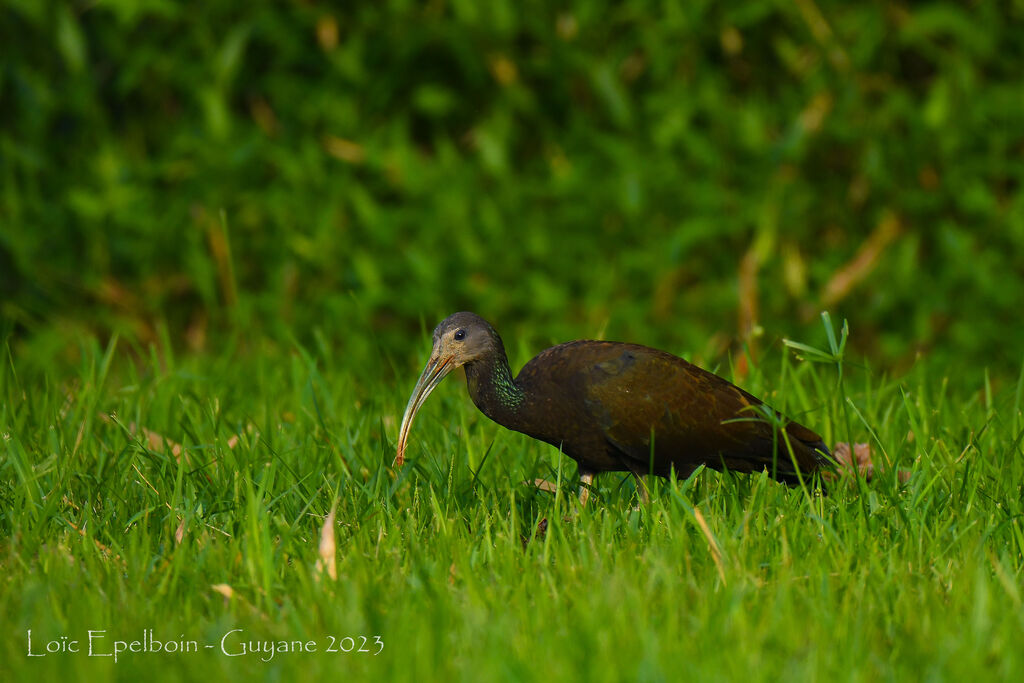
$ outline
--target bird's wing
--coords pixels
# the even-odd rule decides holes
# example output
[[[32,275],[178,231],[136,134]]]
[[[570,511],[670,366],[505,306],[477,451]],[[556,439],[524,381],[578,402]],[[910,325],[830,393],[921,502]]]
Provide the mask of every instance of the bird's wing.
[[[764,404],[755,397],[717,376],[670,354],[638,345],[610,344],[588,348],[592,358],[580,367],[577,388],[588,410],[602,428],[608,441],[645,470],[653,463],[657,469],[668,469],[667,457],[678,469],[722,459],[730,468],[743,470],[760,469],[771,462],[781,440],[764,411]],[[798,444],[798,458],[801,468],[813,469],[817,459],[805,453],[804,443],[821,442],[817,434],[795,423],[789,423],[785,430]]]

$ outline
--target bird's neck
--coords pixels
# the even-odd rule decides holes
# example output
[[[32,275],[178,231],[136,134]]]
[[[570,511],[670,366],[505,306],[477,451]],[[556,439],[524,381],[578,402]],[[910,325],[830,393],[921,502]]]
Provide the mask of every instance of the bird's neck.
[[[524,402],[524,393],[513,377],[503,348],[501,354],[496,354],[492,357],[469,363],[464,366],[469,394],[474,403],[483,413],[496,422],[510,428],[515,429],[517,424],[517,417]]]

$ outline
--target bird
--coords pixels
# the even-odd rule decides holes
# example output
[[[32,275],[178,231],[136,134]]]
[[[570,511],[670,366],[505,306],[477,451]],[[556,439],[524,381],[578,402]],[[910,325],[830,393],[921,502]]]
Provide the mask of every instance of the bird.
[[[453,369],[464,367],[469,396],[480,411],[496,423],[549,444],[577,462],[580,484],[580,503],[585,504],[596,474],[609,471],[633,473],[642,499],[648,500],[643,475],[687,477],[700,467],[739,472],[765,471],[778,481],[795,486],[832,461],[822,437],[810,429],[786,418],[746,391],[716,375],[667,352],[633,343],[591,340],[569,341],[541,351],[513,377],[503,342],[492,325],[475,313],[464,311],[447,316],[433,331],[431,354],[413,390],[402,417],[393,468],[402,467],[414,417],[434,389]]]

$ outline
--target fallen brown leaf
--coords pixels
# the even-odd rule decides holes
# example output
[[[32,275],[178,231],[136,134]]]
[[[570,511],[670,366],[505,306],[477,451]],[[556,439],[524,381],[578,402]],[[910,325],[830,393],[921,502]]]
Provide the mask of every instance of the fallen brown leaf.
[[[169,439],[162,435],[143,426],[141,429],[142,434],[145,438],[147,447],[154,451],[162,451],[165,445],[170,448],[170,452],[175,459],[180,459],[183,449],[181,444]],[[129,430],[133,433],[137,432],[135,423],[130,423]]]
[[[535,486],[539,490],[551,493],[557,492],[557,487],[554,483],[544,479],[534,479],[533,481],[525,480],[523,484]]]
[[[839,465],[839,472],[846,475],[861,476],[867,481],[871,481],[875,477],[876,466],[873,460],[870,444],[866,443],[857,443],[851,447],[849,443],[839,442],[835,446],[832,452],[833,457]],[[907,482],[910,477],[910,471],[901,469],[897,474],[900,482]]]

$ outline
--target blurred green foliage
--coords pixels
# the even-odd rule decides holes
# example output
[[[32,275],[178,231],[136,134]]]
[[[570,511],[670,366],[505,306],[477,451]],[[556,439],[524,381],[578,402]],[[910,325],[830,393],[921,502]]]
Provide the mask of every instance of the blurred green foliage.
[[[347,349],[411,350],[408,334],[466,307],[537,343],[601,333],[715,357],[763,327],[768,337],[811,335],[823,307],[852,320],[853,344],[883,365],[906,363],[920,348],[1015,373],[1024,343],[1024,192],[1023,3],[685,2],[518,3],[509,0],[414,3],[177,3],[164,0],[6,0],[0,10],[3,63],[0,72],[0,306],[20,338],[63,345],[73,331],[120,332],[140,341],[201,348],[223,332],[306,338],[318,328]]]

